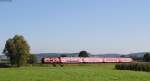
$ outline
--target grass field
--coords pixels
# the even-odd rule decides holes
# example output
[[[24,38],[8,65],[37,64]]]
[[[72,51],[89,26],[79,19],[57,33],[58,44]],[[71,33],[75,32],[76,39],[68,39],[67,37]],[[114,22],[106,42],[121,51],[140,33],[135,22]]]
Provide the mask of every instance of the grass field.
[[[63,67],[30,67],[12,68],[0,68],[0,81],[150,81],[150,73],[148,72],[141,72],[129,71],[125,71],[115,70],[114,68],[114,64],[89,64],[83,65],[77,64],[79,65],[66,65]]]

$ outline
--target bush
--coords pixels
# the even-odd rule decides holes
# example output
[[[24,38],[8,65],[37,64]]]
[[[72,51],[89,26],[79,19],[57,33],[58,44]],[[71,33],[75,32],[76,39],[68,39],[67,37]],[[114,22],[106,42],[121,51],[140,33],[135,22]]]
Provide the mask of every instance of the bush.
[[[150,63],[118,63],[120,64],[116,64],[115,67],[116,69],[121,70],[128,70],[141,71],[145,71],[150,72]]]

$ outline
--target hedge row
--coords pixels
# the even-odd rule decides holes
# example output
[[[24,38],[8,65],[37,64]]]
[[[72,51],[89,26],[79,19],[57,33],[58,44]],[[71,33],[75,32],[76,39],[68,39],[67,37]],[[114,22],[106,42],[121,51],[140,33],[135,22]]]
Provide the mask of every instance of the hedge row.
[[[139,71],[143,71],[150,72],[150,63],[119,63],[121,64],[116,64],[115,67],[116,69],[121,70],[130,70]]]

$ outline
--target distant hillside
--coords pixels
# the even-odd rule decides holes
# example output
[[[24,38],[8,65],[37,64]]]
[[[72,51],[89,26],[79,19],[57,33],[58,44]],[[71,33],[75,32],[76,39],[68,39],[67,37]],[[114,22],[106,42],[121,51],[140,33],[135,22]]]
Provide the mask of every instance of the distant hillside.
[[[98,54],[94,55],[91,55],[91,57],[120,57],[122,55],[120,54]]]
[[[134,53],[128,54],[128,56],[133,57],[143,57],[146,52],[140,52],[138,53]]]
[[[144,54],[147,52],[139,52],[137,53],[133,53],[125,55],[120,55],[123,57],[128,57],[133,59],[137,61],[143,61]]]
[[[6,59],[8,58],[4,55],[0,55],[0,59]]]

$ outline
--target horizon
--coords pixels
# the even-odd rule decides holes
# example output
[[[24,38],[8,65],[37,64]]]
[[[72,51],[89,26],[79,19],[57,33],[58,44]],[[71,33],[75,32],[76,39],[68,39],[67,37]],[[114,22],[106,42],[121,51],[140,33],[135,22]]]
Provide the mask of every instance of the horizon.
[[[34,0],[23,0],[19,1],[15,0],[11,0],[10,2],[0,2],[0,13],[1,11],[0,20],[0,55],[5,45],[5,43],[8,38],[12,38],[15,34],[23,35],[29,44],[31,48],[31,53],[71,53],[75,53],[84,50],[88,51],[89,53],[100,54],[106,53],[109,54],[111,53],[126,54],[141,52],[150,52],[150,39],[149,35],[150,25],[149,21],[150,21],[150,10],[149,0],[125,0],[127,1],[119,0],[111,0],[107,1],[95,0],[71,0],[73,1],[65,0],[51,1],[45,0],[47,1],[38,0],[40,1]]]

